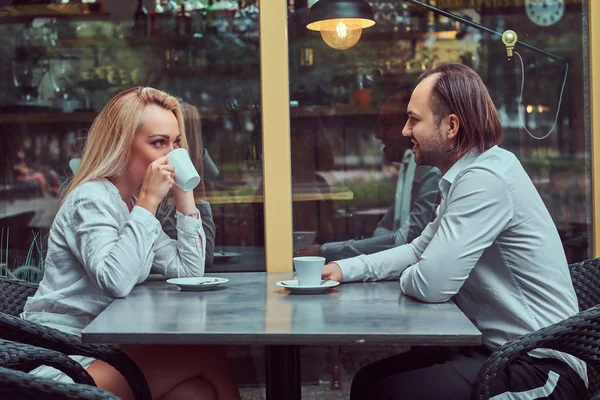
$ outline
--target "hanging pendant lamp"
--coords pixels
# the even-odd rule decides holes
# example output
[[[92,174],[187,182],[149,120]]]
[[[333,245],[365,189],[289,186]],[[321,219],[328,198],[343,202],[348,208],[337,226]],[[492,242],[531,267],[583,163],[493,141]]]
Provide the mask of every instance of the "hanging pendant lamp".
[[[319,0],[310,8],[307,19],[307,29],[315,31],[320,31],[323,39],[330,47],[340,50],[344,50],[353,46],[359,41],[363,29],[373,26],[375,24],[373,12],[371,7],[365,0]]]

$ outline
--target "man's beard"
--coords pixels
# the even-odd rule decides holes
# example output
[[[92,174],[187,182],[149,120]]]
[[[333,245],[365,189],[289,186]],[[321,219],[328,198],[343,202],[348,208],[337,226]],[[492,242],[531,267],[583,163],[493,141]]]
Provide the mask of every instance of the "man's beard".
[[[426,165],[438,167],[445,164],[449,154],[447,145],[443,139],[440,128],[438,128],[436,136],[429,138],[422,142],[418,142],[418,153],[415,153],[415,162],[419,165]]]

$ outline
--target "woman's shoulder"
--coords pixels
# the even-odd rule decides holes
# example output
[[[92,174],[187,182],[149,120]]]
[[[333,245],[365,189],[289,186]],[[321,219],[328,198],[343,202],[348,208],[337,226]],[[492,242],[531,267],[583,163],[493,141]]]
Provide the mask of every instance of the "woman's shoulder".
[[[87,200],[91,200],[103,202],[107,201],[112,202],[115,187],[106,179],[99,179],[86,182],[75,188],[65,199],[65,203],[72,203]]]

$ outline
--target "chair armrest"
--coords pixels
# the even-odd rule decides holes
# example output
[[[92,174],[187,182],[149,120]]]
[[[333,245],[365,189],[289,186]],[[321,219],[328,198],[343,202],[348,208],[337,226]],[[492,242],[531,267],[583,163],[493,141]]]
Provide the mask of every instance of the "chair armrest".
[[[472,394],[473,400],[489,400],[490,390],[494,383],[496,378],[511,361],[518,357],[538,348],[548,348],[570,354],[584,361],[594,368],[600,366],[600,304],[557,323],[509,341],[491,354],[477,375]]]
[[[120,400],[116,396],[106,391],[96,387],[82,384],[61,383],[50,379],[36,377],[25,372],[13,370],[8,368],[0,367],[0,398],[4,398],[14,400],[28,400],[33,399],[56,400]]]
[[[6,314],[0,312],[0,338],[28,344],[53,350],[69,355],[78,355],[96,358],[109,364],[119,371],[126,379],[136,400],[146,400],[152,398],[148,385],[144,376],[137,365],[124,353],[115,347],[104,345],[86,344],[82,343],[80,338],[49,327]]]
[[[61,371],[71,377],[75,383],[85,384],[95,386],[95,382],[80,364],[70,358],[65,354],[51,350],[25,344],[0,339],[0,366],[9,368],[25,372],[28,372],[42,365],[53,367]]]

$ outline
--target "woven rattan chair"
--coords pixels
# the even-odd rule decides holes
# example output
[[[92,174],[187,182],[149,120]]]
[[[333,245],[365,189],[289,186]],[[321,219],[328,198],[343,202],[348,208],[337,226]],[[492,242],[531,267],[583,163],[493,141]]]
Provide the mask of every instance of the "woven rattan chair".
[[[117,397],[108,392],[93,386],[94,382],[90,375],[76,362],[64,354],[51,350],[20,343],[8,341],[0,339],[0,398],[13,400],[28,399],[73,399],[116,400]],[[53,380],[34,376],[27,373],[27,372],[41,365],[51,366],[60,370],[72,378],[76,384],[60,383]]]
[[[99,388],[87,385],[79,384],[59,383],[49,379],[37,378],[27,373],[0,367],[0,398],[14,400],[37,400],[41,399],[48,400],[120,400],[115,396]]]
[[[490,396],[490,391],[497,377],[512,360],[536,348],[549,348],[573,355],[587,363],[589,383],[588,392],[588,399],[600,400],[600,381],[598,373],[600,365],[600,259],[591,259],[569,266],[579,305],[581,312],[560,322],[510,341],[492,353],[478,374],[472,394],[473,400],[488,400]]]
[[[83,344],[79,337],[65,333],[49,327],[22,319],[17,316],[22,312],[27,297],[33,295],[37,289],[37,285],[11,279],[0,277],[0,338],[53,350],[68,355],[78,355],[96,358],[110,364],[122,374],[128,382],[136,399],[141,400],[152,399],[146,380],[137,366],[125,353],[114,347],[102,345]]]

